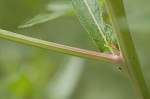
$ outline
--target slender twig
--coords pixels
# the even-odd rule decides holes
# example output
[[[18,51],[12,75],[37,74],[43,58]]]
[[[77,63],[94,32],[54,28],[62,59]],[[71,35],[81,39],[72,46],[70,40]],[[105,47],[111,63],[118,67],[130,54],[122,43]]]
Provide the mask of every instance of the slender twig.
[[[150,94],[147,86],[146,85],[143,75],[141,71],[141,70],[137,56],[134,46],[131,36],[131,35],[127,21],[127,19],[126,14],[124,9],[123,0],[105,0],[105,3],[107,8],[109,12],[110,17],[115,30],[116,35],[118,40],[120,49],[124,63],[124,70],[131,82],[137,97],[137,99],[150,99]]]
[[[119,62],[120,60],[119,56],[115,55],[106,54],[98,52],[86,50],[68,46],[55,43],[42,40],[26,36],[15,33],[0,29],[0,38],[2,38],[17,42],[33,46],[46,49],[54,51],[63,53],[76,56],[89,59],[100,61],[107,62],[115,64],[119,64],[121,62]]]

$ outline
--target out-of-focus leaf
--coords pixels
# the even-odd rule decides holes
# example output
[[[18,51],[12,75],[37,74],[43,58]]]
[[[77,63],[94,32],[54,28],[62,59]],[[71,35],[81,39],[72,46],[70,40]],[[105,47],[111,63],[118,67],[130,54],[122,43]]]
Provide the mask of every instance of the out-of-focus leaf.
[[[71,97],[80,79],[81,75],[82,74],[85,62],[83,59],[78,58],[74,57],[70,57],[70,58],[71,59],[67,60],[67,64],[66,65],[66,60],[64,65],[64,66],[58,70],[58,71],[50,83],[49,83],[47,91],[48,93],[49,99],[71,99]]]
[[[36,16],[32,19],[23,23],[23,24],[19,26],[19,28],[23,28],[30,27],[37,24],[46,22],[57,18],[64,15],[65,14],[67,13],[65,12],[55,12],[51,13],[47,13],[41,14]]]
[[[51,11],[55,11],[53,12],[58,11],[59,11],[71,9],[73,10],[73,9],[70,3],[62,1],[58,1],[54,2],[50,2],[48,5],[47,3],[46,10]]]
[[[97,46],[101,52],[105,52],[110,53],[110,52],[114,53],[113,49],[111,47],[113,44],[114,46],[111,35],[113,33],[113,29],[112,28],[106,29],[108,28],[108,24],[107,26],[104,21],[102,16],[102,12],[100,7],[99,2],[98,0],[70,0],[74,7],[78,17],[80,21],[85,28],[88,32],[91,37],[94,41]],[[112,29],[111,31],[110,33],[110,29]],[[108,40],[109,38],[109,42]],[[105,46],[106,45],[108,46]]]
[[[104,5],[104,1],[102,0],[98,0],[101,7],[105,6]]]
[[[16,94],[16,96],[24,97],[25,96],[31,92],[31,88],[32,89],[30,80],[24,75],[22,74],[17,75],[13,76],[13,78],[9,80],[8,84],[7,82],[8,87],[12,92],[12,93]]]
[[[46,13],[44,13],[37,15],[31,19],[25,22],[19,26],[19,28],[23,28],[30,27],[37,24],[46,22],[57,18],[62,16],[67,15],[73,14],[73,10],[72,6],[68,3],[64,2],[55,2],[48,4],[46,8],[46,10],[50,11]]]

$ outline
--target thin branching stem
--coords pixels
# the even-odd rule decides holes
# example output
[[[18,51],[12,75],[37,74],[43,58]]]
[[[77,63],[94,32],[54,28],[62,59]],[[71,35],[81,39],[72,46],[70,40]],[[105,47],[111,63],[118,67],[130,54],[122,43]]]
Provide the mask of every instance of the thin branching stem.
[[[2,38],[17,42],[33,46],[46,49],[54,51],[63,53],[76,56],[89,59],[100,61],[116,64],[119,64],[120,63],[119,60],[120,59],[119,56],[115,55],[106,54],[98,52],[92,51],[87,50],[73,47],[68,46],[55,43],[34,38],[22,35],[15,33],[0,29],[0,38]]]

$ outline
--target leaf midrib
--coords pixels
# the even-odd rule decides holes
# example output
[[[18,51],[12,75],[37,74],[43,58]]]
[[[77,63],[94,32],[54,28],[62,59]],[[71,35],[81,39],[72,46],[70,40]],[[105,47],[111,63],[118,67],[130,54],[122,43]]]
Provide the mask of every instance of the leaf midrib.
[[[101,29],[101,28],[96,20],[96,19],[89,5],[86,0],[83,0],[85,4],[86,5],[88,10],[89,10],[90,14],[92,17],[97,27],[103,38],[106,43],[107,43],[107,41],[105,35],[104,35],[102,30]]]

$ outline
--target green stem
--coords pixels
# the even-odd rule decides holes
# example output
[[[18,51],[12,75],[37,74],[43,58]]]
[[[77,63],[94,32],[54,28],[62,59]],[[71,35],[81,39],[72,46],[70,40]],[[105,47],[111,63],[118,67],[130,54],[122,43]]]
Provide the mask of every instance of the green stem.
[[[42,40],[33,38],[26,36],[15,33],[0,29],[0,38],[2,38],[17,42],[33,46],[46,49],[59,52],[67,54],[76,56],[89,59],[100,61],[116,64],[119,64],[119,57],[117,55],[113,55],[101,53],[87,50],[68,46],[55,43]]]
[[[131,35],[127,21],[127,19],[126,14],[124,9],[123,0],[105,0],[105,3],[107,8],[109,12],[110,17],[115,30],[119,45],[121,53],[121,55],[125,65],[124,66],[123,68],[125,72],[130,80],[130,82],[131,82],[137,97],[137,99],[150,99],[150,94],[145,82],[139,63],[135,50],[131,36]]]

